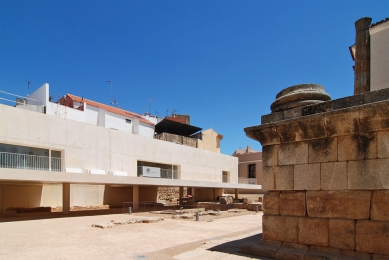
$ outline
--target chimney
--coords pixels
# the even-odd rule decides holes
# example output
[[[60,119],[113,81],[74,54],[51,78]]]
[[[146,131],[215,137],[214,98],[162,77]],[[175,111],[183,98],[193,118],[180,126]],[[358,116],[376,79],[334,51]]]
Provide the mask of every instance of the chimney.
[[[355,64],[354,81],[354,95],[355,95],[371,91],[370,90],[370,33],[369,31],[372,19],[368,17],[365,17],[360,19],[355,22],[356,34],[355,46],[356,46]]]

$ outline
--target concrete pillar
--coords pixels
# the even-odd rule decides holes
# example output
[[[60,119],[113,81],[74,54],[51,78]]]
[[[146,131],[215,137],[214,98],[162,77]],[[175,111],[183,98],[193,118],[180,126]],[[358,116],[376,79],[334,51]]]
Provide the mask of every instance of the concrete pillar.
[[[217,189],[213,188],[213,201],[216,201],[216,190]]]
[[[3,208],[3,202],[4,204],[3,199],[3,185],[0,184],[0,217],[3,210],[6,210],[4,209]]]
[[[70,212],[70,183],[63,183],[62,186],[62,197],[63,201],[62,206],[63,210],[63,214],[69,214]]]
[[[237,189],[235,189],[235,199],[238,199],[239,197],[239,190]]]
[[[371,91],[370,90],[370,33],[369,31],[372,19],[367,17],[364,17],[355,22],[356,33],[355,48],[356,46],[355,62],[354,85],[354,95],[355,95]]]
[[[133,210],[138,210],[139,208],[139,186],[133,186]]]
[[[195,194],[195,188],[192,187],[191,190],[191,194],[194,198]]]
[[[183,196],[184,192],[184,187],[179,187],[179,198],[182,198],[184,195]]]

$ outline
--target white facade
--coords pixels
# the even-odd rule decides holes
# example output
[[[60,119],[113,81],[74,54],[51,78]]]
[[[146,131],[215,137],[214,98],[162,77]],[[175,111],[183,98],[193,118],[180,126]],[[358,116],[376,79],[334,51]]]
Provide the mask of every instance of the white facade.
[[[370,28],[370,46],[371,50],[370,67],[370,87],[371,91],[377,90],[385,88],[389,88],[388,81],[389,83],[389,20],[380,24],[374,26]]]

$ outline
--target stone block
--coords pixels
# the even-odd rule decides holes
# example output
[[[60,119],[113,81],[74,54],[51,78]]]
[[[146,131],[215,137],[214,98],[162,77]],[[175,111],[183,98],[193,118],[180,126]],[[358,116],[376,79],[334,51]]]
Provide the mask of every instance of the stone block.
[[[268,240],[282,241],[283,242],[297,243],[297,228],[298,218],[296,217],[283,216],[267,215],[263,215],[262,220],[263,236],[262,234],[263,239]]]
[[[331,218],[354,219],[368,219],[370,211],[371,191],[307,191],[306,196],[307,210],[309,217]]]
[[[263,211],[265,215],[279,215],[279,192],[268,192],[264,195],[263,200]]]
[[[346,190],[347,188],[347,163],[345,162],[330,162],[326,163],[321,163],[320,165],[321,183],[321,189],[324,190]]]
[[[371,215],[371,219],[374,220],[389,221],[389,190],[382,190],[378,191],[373,191],[372,198]]]
[[[342,98],[334,100],[331,101],[333,110],[337,110],[356,106],[363,105],[364,99],[364,95],[362,94],[358,94],[360,95],[355,95]]]
[[[278,168],[277,166],[271,167],[273,166],[265,167],[267,166],[263,166],[262,171],[263,169],[262,176],[262,189],[265,190],[274,190],[275,188],[275,174],[277,170],[278,172]]]
[[[389,131],[378,131],[377,134],[377,142],[378,146],[377,148],[378,158],[389,158]]]
[[[370,253],[380,254],[385,255],[389,255],[389,222],[378,221],[366,220],[358,220],[356,224],[356,250],[359,251]]]
[[[282,192],[279,196],[279,203],[280,213],[281,215],[290,216],[305,216],[306,214],[305,192]]]
[[[388,100],[389,98],[389,88],[384,88],[384,89],[373,91],[367,92],[363,94],[364,98],[364,104],[367,104],[381,101]]]
[[[328,246],[329,230],[329,223],[328,219],[321,218],[299,217],[298,220],[298,243],[301,244],[311,245],[324,246]]]
[[[277,166],[278,160],[278,145],[270,145],[266,146],[263,146],[262,149],[262,160],[263,166]]]
[[[342,250],[333,248],[318,246],[311,246],[308,253],[305,255],[305,259],[303,260],[339,260],[342,253]]]
[[[294,190],[320,190],[320,165],[318,162],[317,164],[313,164],[295,165],[294,168]]]
[[[270,124],[248,127],[244,129],[246,136],[250,138],[258,141],[264,146],[276,144],[279,144],[281,141],[279,134],[277,132],[276,124],[274,123],[270,123]]]
[[[288,260],[304,260],[304,258],[305,254],[309,251],[309,247],[310,246],[291,243],[284,242],[281,247],[276,253],[275,255],[275,259]]]
[[[284,119],[286,120],[287,119],[291,119],[298,118],[302,116],[302,107],[298,107],[296,108],[283,111],[284,115]]]
[[[374,133],[368,133],[364,134],[352,135],[338,137],[338,161],[342,161],[359,160],[373,159],[377,158],[377,139]]]
[[[281,144],[278,149],[278,165],[290,165],[303,164],[307,164],[308,162],[308,143],[306,142],[295,142],[291,143]]]
[[[372,254],[372,258],[370,259],[375,260],[389,260],[389,255],[388,255]]]
[[[370,190],[385,189],[389,189],[389,159],[374,159],[376,160],[371,160],[351,161],[347,162],[348,180],[348,189],[353,190]]]
[[[354,251],[348,250],[343,250],[341,255],[341,259],[344,260],[369,260],[371,259],[371,255],[368,253]]]
[[[354,108],[344,110],[340,111],[335,111],[326,113],[326,120],[325,118],[326,126],[327,136],[331,137],[332,136],[337,136],[348,135],[360,132],[359,115],[359,111]]]
[[[368,132],[382,130],[389,129],[389,99],[384,101],[378,102],[363,106],[360,115],[360,123],[362,132]]]
[[[326,138],[311,140],[308,143],[308,159],[309,163],[326,162],[337,161],[337,139],[336,137],[334,138]]]
[[[248,244],[244,245],[241,250],[242,253],[259,256],[264,257],[273,258],[274,260],[275,254],[282,244],[281,242],[273,241],[267,241],[261,240],[259,243],[255,242]]]
[[[348,250],[354,250],[355,246],[355,221],[350,219],[330,219],[329,222],[329,247]]]
[[[322,115],[311,115],[313,116],[308,116],[297,119],[298,120],[294,119],[277,122],[277,131],[283,143],[290,142],[296,142],[313,139],[322,138],[326,137],[325,124],[325,117]]]
[[[284,115],[283,111],[279,111],[281,112],[274,112],[270,114],[264,115],[261,116],[261,124],[264,124],[271,123],[279,121],[284,120]]]
[[[291,166],[279,166],[275,172],[275,189],[278,190],[293,190],[294,188],[294,166],[289,165]]]

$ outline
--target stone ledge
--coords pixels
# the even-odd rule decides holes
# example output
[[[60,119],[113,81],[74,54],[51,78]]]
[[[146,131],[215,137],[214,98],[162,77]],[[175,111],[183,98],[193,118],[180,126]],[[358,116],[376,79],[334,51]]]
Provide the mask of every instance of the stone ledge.
[[[283,111],[273,113],[271,114],[261,116],[261,123],[264,124],[285,120],[326,112],[348,108],[376,102],[384,101],[389,99],[389,88],[378,90],[356,95],[342,98],[334,100],[324,102],[317,104],[305,106]]]

